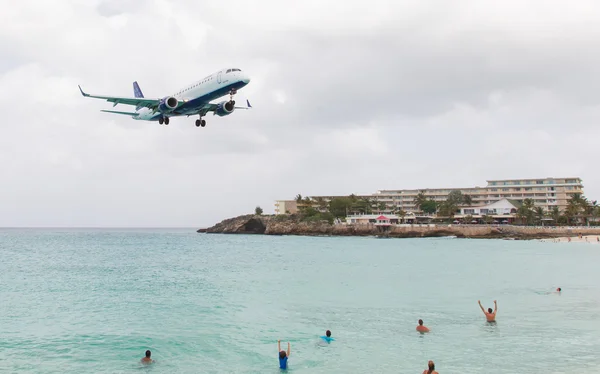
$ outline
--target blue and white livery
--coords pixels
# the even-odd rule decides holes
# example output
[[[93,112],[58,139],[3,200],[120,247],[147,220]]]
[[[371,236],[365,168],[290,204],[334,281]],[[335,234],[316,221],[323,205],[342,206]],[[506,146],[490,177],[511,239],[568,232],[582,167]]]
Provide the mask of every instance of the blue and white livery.
[[[251,105],[247,99],[247,107],[236,107],[233,97],[238,90],[246,86],[250,81],[249,76],[237,68],[227,68],[210,75],[186,87],[171,95],[156,99],[145,98],[137,82],[133,82],[134,97],[97,96],[86,93],[78,86],[84,97],[103,99],[113,103],[113,107],[119,104],[135,106],[135,112],[127,112],[108,110],[101,110],[105,112],[128,115],[136,120],[157,121],[161,124],[169,125],[169,117],[199,115],[195,123],[197,127],[205,127],[206,121],[202,118],[209,112],[213,112],[213,115],[224,116],[231,114],[236,109],[250,109]],[[229,99],[218,103],[210,103],[210,101],[229,95]]]

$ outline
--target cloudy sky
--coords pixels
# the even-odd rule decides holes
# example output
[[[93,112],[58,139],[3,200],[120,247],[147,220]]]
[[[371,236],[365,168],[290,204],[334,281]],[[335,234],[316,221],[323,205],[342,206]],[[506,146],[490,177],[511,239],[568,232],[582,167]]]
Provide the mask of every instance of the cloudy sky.
[[[594,1],[400,1],[242,0],[214,1],[178,0],[22,0],[4,4],[0,13],[0,153],[0,226],[125,226],[204,227],[228,217],[253,211],[256,204],[273,213],[275,200],[304,195],[371,193],[379,189],[484,186],[487,179],[582,176],[587,198],[600,199],[599,147],[600,133],[600,4]],[[195,128],[193,118],[174,118],[168,127],[101,112],[112,104],[80,96],[78,83],[89,93],[132,96],[132,81],[137,80],[147,97],[163,97],[223,67],[238,67],[251,75],[253,81],[236,96],[239,101],[249,98],[255,109],[221,117],[208,115],[206,128]]]

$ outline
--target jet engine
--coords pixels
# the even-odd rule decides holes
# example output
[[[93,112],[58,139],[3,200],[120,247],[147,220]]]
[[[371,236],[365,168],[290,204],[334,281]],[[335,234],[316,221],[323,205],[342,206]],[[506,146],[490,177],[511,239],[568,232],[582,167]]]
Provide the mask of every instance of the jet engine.
[[[218,104],[217,103],[217,107],[215,111],[215,114],[219,116],[225,116],[230,114],[234,111],[235,103],[234,101],[224,101]]]
[[[162,113],[167,113],[173,111],[176,107],[177,109],[178,102],[177,98],[176,98],[172,96],[168,96],[163,98],[159,100],[158,110]]]

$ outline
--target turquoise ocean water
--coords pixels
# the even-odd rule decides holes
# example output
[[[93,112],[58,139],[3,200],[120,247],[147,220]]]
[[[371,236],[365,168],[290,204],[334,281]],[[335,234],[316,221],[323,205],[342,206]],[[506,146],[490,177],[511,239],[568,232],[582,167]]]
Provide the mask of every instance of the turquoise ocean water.
[[[600,245],[491,240],[274,237],[197,234],[192,230],[78,230],[0,229],[0,373],[278,373],[277,340],[291,341],[290,373],[421,373],[431,358],[440,373],[575,373],[599,371],[600,333]],[[486,308],[498,299],[498,324],[488,325],[476,302],[480,299]],[[137,364],[146,349],[151,349],[157,363],[149,368]],[[329,345],[318,344],[318,336],[329,328],[337,340]],[[419,317],[433,330],[426,336],[414,332]],[[561,295],[550,293],[557,286],[564,288]]]

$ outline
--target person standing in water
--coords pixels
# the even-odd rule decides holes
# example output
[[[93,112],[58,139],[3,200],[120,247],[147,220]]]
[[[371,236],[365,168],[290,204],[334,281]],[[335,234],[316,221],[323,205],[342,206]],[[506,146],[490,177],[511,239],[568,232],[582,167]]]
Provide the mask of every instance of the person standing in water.
[[[330,341],[335,341],[335,339],[331,337],[331,331],[329,330],[327,330],[325,336],[321,336],[321,340],[322,339],[328,343],[332,342]]]
[[[423,321],[424,320],[420,319],[418,321],[418,326],[416,328],[417,331],[423,333],[424,333],[431,331],[427,327],[423,325]]]
[[[152,359],[151,358],[151,351],[149,350],[148,349],[145,353],[145,357],[141,359],[141,363],[148,364],[156,362]]]
[[[495,322],[495,319],[497,311],[497,304],[496,300],[494,300],[494,304],[495,308],[492,312],[492,308],[488,308],[487,313],[486,311],[483,307],[480,301],[478,301],[479,305],[481,309],[485,315],[488,322]]]
[[[429,360],[428,363],[428,369],[424,370],[423,373],[424,374],[440,374],[436,371],[435,370],[435,365],[433,361],[431,360]]]
[[[287,362],[290,355],[291,351],[290,343],[288,342],[287,354],[286,351],[281,350],[280,344],[280,340],[278,340],[278,344],[279,360],[280,369],[286,370],[287,368]]]

